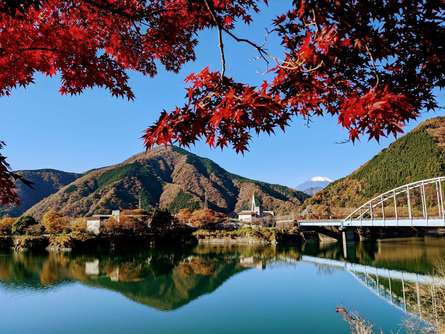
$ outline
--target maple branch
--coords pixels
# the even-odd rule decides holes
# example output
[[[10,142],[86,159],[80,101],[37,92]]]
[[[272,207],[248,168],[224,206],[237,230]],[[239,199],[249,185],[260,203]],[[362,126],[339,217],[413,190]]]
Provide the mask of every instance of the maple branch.
[[[137,18],[136,17],[131,15],[124,11],[124,9],[120,8],[113,7],[110,3],[104,4],[102,4],[92,0],[82,0],[85,2],[97,8],[108,11],[114,14],[120,15],[127,18],[131,20],[135,20]]]
[[[32,47],[28,48],[21,48],[17,50],[21,52],[34,51],[41,51],[54,52],[58,52],[62,53],[64,51],[57,49],[53,48],[37,47]]]
[[[248,44],[253,47],[257,50],[261,58],[269,65],[269,61],[266,56],[268,56],[268,52],[262,47],[248,39],[239,37],[232,32],[228,29],[223,26],[218,20],[217,16],[214,10],[209,3],[208,0],[204,0],[206,6],[211,15],[214,22],[218,30],[219,50],[220,48],[222,71],[221,73],[224,77],[225,69],[226,65],[224,48],[222,34],[223,31],[235,40],[235,41]]]
[[[217,27],[218,33],[218,39],[220,52],[221,62],[221,78],[224,78],[226,65],[224,47],[222,34],[223,28],[219,22],[217,18],[216,14],[213,9],[210,5],[208,1],[209,0],[204,0],[206,6],[211,15],[213,20],[215,23]]]
[[[235,40],[235,41],[249,44],[257,50],[261,58],[268,64],[269,64],[269,60],[265,57],[269,55],[267,51],[261,46],[249,40],[250,39],[241,38],[237,36],[229,30],[223,27],[222,26],[222,30]]]
[[[375,86],[378,86],[380,79],[379,74],[378,76],[378,71],[373,57],[368,46],[368,44],[365,44],[365,47],[368,54],[370,58],[372,66],[373,67],[376,79],[376,83]]]

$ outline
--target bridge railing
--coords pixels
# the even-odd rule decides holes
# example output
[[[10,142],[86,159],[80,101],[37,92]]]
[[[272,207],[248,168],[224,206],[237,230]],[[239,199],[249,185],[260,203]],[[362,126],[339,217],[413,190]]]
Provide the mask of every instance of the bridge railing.
[[[397,220],[402,219],[407,220],[424,219],[422,220],[435,219],[440,219],[445,221],[444,198],[442,182],[445,182],[445,177],[438,177],[429,179],[418,181],[398,187],[377,196],[373,198],[355,210],[343,220],[345,226],[349,223],[365,220],[388,220],[386,219]],[[388,207],[392,213],[388,217]],[[406,206],[401,206],[401,204],[406,203]],[[420,204],[420,210],[417,208]]]

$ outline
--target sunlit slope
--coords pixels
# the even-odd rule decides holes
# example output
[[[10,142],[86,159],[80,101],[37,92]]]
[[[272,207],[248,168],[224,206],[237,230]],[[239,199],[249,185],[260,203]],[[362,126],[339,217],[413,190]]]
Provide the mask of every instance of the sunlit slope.
[[[172,146],[163,146],[148,152],[136,155],[120,164],[91,171],[31,208],[28,212],[38,218],[47,211],[52,209],[71,216],[81,216],[108,212],[113,209],[128,209],[137,207],[140,199],[143,208],[160,206],[175,212],[181,208],[187,207],[192,209],[201,207],[207,193],[209,207],[218,211],[229,213],[248,207],[253,191],[266,209],[272,209],[279,213],[289,213],[296,210],[308,196],[301,192],[282,186],[252,180],[229,173],[211,160],[203,158]]]
[[[445,117],[437,117],[424,122],[413,130],[397,140],[347,177],[338,180],[305,202],[305,207],[310,211],[323,215],[341,216],[347,213],[352,209],[362,204],[374,196],[398,186],[424,179],[445,175],[445,157],[444,153],[445,141]]]

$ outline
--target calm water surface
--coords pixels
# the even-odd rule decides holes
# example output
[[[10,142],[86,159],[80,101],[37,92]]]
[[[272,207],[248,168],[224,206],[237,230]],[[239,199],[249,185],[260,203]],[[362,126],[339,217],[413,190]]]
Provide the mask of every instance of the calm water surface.
[[[321,246],[307,245],[302,249],[297,248],[209,247],[199,246],[186,250],[152,249],[122,254],[118,253],[96,255],[56,254],[0,254],[0,332],[6,334],[21,333],[130,333],[349,333],[348,325],[336,311],[338,305],[358,313],[388,333],[404,330],[401,324],[408,317],[421,318],[437,322],[441,315],[427,307],[433,304],[422,287],[434,277],[434,265],[445,256],[445,240],[414,238],[350,245],[346,259],[338,245]]]

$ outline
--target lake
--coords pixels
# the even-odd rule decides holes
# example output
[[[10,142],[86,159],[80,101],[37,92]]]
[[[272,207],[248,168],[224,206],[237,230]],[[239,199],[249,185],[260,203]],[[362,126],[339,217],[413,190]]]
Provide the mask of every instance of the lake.
[[[445,258],[445,240],[430,238],[408,238],[365,243],[349,244],[346,258],[338,244],[323,245],[307,244],[302,247],[286,248],[236,246],[198,246],[186,249],[148,249],[124,253],[90,254],[0,254],[0,297],[1,333],[9,334],[42,333],[108,333],[215,333],[349,333],[349,327],[342,315],[336,312],[336,307],[340,306],[357,313],[386,333],[405,332],[404,323],[407,318],[416,321],[440,322],[443,315],[437,303],[441,279],[435,276],[435,265]]]

